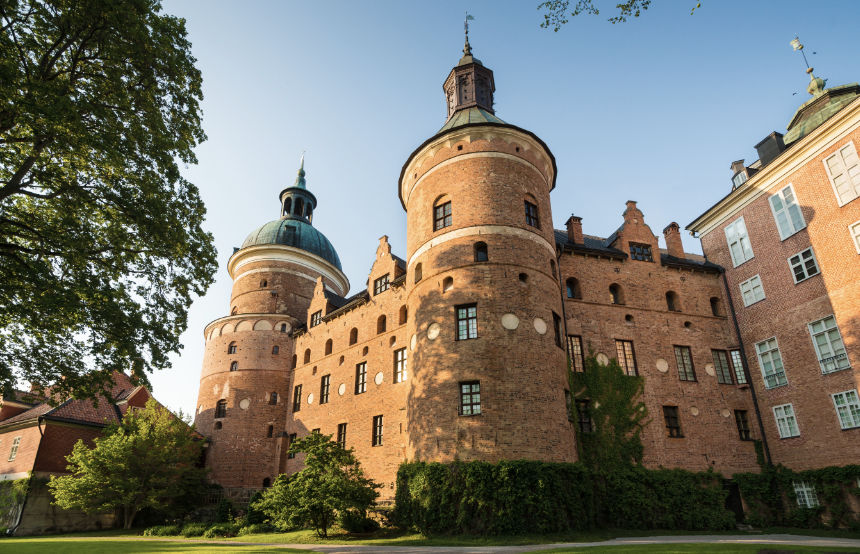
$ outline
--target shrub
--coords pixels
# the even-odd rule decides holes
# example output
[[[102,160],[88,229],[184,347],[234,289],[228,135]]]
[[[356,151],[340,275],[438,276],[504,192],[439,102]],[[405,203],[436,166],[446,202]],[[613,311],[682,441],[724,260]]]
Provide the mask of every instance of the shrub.
[[[272,526],[264,523],[254,523],[240,528],[238,532],[238,536],[242,536],[255,534],[268,533],[272,532],[273,530]]]
[[[199,537],[203,535],[207,529],[208,525],[204,523],[187,523],[182,529],[181,534],[186,537]]]
[[[206,530],[203,535],[204,538],[233,537],[237,535],[239,529],[235,524],[229,523],[220,523],[213,525]]]
[[[235,513],[235,509],[232,503],[226,498],[222,497],[217,504],[215,516],[215,522],[224,523],[231,521]]]
[[[175,536],[181,534],[181,530],[180,526],[176,525],[162,525],[158,526],[153,526],[148,528],[143,531],[143,536]]]
[[[376,521],[366,516],[367,515],[356,510],[344,510],[339,515],[339,522],[341,527],[349,533],[367,533],[375,531],[380,528],[380,524]]]

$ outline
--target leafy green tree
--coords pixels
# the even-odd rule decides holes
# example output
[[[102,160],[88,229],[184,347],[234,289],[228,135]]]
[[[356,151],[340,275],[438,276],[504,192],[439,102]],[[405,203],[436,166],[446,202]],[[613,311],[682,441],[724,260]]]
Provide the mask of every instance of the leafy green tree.
[[[181,177],[178,164],[197,163],[192,149],[206,137],[201,127],[201,80],[182,19],[162,14],[159,0],[0,0],[0,276],[0,386],[8,391],[17,379],[43,387],[53,384],[55,392],[92,396],[109,384],[113,368],[122,368],[144,384],[149,372],[169,367],[168,356],[182,348],[177,339],[186,326],[186,312],[193,295],[202,295],[211,283],[217,260],[211,235],[200,228],[206,211],[195,186]]]
[[[575,17],[581,14],[599,15],[600,11],[595,4],[596,0],[576,0],[571,9],[571,0],[545,0],[538,5],[538,9],[543,11],[544,20],[541,24],[541,28],[551,28],[556,32],[560,30],[562,26],[569,22],[569,17]],[[612,24],[626,22],[630,17],[637,18],[651,6],[652,0],[624,0],[616,2],[615,6],[618,10],[618,14],[607,19]],[[691,15],[702,5],[698,1],[691,11]]]
[[[352,510],[364,515],[379,494],[375,489],[381,486],[365,477],[352,449],[346,450],[332,440],[330,435],[313,433],[307,437],[294,441],[290,448],[291,453],[306,452],[305,468],[290,476],[282,474],[252,507],[267,515],[272,523],[283,529],[288,529],[312,526],[320,537],[326,537],[328,530],[335,521],[338,514]]]
[[[194,501],[206,487],[204,470],[198,467],[202,450],[202,443],[189,425],[151,398],[143,409],[129,409],[120,424],[107,428],[103,437],[95,439],[94,448],[88,448],[82,440],[78,441],[67,458],[70,475],[52,476],[48,485],[52,491],[57,505],[66,509],[79,509],[87,513],[104,513],[119,510],[122,514],[124,528],[130,529],[136,516],[143,508],[170,514]]]

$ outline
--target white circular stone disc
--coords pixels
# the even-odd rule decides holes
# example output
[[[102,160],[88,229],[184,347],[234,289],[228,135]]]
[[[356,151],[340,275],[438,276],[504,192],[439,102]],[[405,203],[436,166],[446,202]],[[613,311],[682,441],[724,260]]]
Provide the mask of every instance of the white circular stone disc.
[[[415,350],[417,343],[417,335],[413,334],[410,341],[410,350],[413,351]]]
[[[724,409],[721,410],[721,415],[725,418],[731,417],[730,416],[731,414],[729,410],[724,408]]]
[[[345,392],[346,389],[346,385],[343,383],[341,383],[338,388],[338,395],[342,396]]]
[[[382,384],[384,378],[384,374],[381,372],[379,372],[375,375],[374,380],[375,384],[379,385]]]
[[[605,365],[609,364],[609,359],[607,355],[603,353],[599,353],[596,355],[596,359],[600,364]]]
[[[658,358],[655,363],[657,370],[665,374],[668,370],[668,363],[665,359],[659,358]]]
[[[502,326],[506,329],[510,330],[514,330],[518,328],[519,322],[519,318],[515,314],[511,313],[507,313],[502,316],[501,321]]]
[[[427,333],[427,338],[430,340],[435,340],[439,335],[441,331],[441,326],[437,323],[433,322],[428,328]]]
[[[249,408],[250,404],[250,399],[246,398],[240,401],[239,406],[241,409],[246,410]]]
[[[547,324],[543,319],[539,318],[535,318],[533,323],[534,327],[538,334],[544,335],[547,331]]]
[[[700,412],[698,408],[694,406],[690,408],[690,411],[693,416],[698,416]]]
[[[706,364],[705,369],[706,373],[711,376],[715,376],[716,374],[714,365],[710,363]]]
[[[307,404],[311,405],[312,403],[313,405],[314,397],[313,392],[307,395]]]

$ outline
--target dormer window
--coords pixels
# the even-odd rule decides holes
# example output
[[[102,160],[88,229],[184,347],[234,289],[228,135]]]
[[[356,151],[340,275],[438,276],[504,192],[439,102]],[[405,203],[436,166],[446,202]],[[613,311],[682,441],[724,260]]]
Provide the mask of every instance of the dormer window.
[[[651,246],[649,245],[634,243],[630,243],[629,246],[631,259],[635,260],[653,262]]]
[[[314,327],[320,324],[321,322],[322,315],[322,311],[320,310],[315,312],[311,315],[310,322],[310,327]]]
[[[389,274],[386,274],[381,277],[374,280],[374,295],[377,295],[389,289]]]
[[[748,180],[748,175],[746,169],[739,172],[733,176],[732,181],[733,185],[733,189],[738,188]]]

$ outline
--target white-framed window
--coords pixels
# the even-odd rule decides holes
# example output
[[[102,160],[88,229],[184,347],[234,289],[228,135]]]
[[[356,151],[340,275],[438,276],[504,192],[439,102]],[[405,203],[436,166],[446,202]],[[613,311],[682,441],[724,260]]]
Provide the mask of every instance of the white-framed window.
[[[751,278],[739,284],[744,305],[745,306],[749,306],[766,298],[765,295],[762,283],[759,275],[756,275]]]
[[[797,203],[794,192],[793,185],[789,184],[770,197],[769,201],[779,232],[781,240],[785,239],[806,227],[806,223],[803,217],[800,207]]]
[[[748,260],[754,257],[745,225],[744,218],[742,216],[725,228],[725,233],[733,264],[736,267]]]
[[[785,404],[772,407],[777,425],[780,438],[787,438],[799,436],[800,434],[792,404]]]
[[[848,357],[837,325],[833,316],[829,316],[808,324],[809,331],[818,357],[822,373],[826,374],[837,371],[850,368]]]
[[[794,481],[793,484],[798,506],[809,508],[819,507],[819,503],[816,492],[815,487],[804,481]]]
[[[848,226],[849,228],[849,232],[854,242],[854,243],[859,255],[860,253],[860,220]]]
[[[860,399],[858,399],[858,391],[855,389],[836,393],[831,395],[834,403],[834,406],[838,416],[841,429],[848,429],[860,427]]]
[[[812,248],[808,248],[791,257],[788,260],[792,272],[795,284],[820,273],[815,256]]]
[[[9,456],[7,461],[14,461],[17,455],[21,439],[20,435],[19,437],[14,437],[11,447]]]
[[[860,165],[855,147],[853,142],[849,142],[835,153],[824,160],[824,164],[840,206],[844,205],[860,196]]]
[[[756,344],[756,350],[766,388],[769,389],[781,386],[787,385],[787,380],[776,338],[771,338]]]

